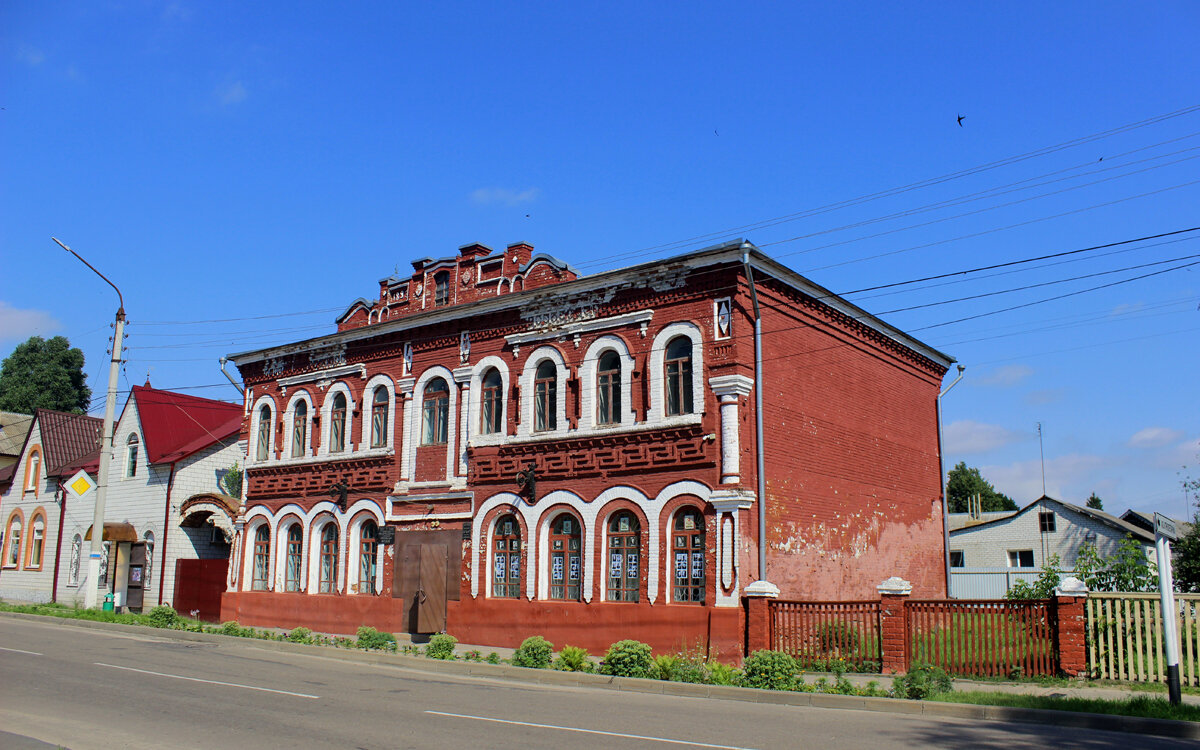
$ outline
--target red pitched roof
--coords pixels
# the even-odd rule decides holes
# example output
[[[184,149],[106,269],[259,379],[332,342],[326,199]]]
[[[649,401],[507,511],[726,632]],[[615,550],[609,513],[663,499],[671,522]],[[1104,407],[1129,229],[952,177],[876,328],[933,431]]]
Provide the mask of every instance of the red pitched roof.
[[[76,464],[81,459],[99,451],[100,437],[103,419],[43,409],[36,409],[35,418],[40,430],[40,440],[44,453],[44,465],[48,476],[59,476],[65,467]]]
[[[136,401],[147,460],[154,464],[175,461],[212,444],[237,434],[240,430],[243,413],[241,405],[161,390],[147,386],[133,386],[131,397]]]

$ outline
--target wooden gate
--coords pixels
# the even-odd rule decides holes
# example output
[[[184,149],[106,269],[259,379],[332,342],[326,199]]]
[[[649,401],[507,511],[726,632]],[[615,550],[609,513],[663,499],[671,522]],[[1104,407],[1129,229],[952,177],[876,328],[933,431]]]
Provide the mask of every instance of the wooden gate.
[[[1090,593],[1087,600],[1087,650],[1090,675],[1095,678],[1144,682],[1166,682],[1166,668],[1163,616],[1160,595],[1156,593]],[[1175,594],[1177,632],[1180,638],[1180,684],[1186,686],[1200,686],[1200,595]]]

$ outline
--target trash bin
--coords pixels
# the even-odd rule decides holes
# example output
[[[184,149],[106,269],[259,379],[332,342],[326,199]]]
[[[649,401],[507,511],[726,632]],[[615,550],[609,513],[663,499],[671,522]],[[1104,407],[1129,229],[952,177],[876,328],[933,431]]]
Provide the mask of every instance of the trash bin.
[[[114,595],[111,593],[105,595],[104,600],[102,607],[102,610],[106,612],[114,612]]]

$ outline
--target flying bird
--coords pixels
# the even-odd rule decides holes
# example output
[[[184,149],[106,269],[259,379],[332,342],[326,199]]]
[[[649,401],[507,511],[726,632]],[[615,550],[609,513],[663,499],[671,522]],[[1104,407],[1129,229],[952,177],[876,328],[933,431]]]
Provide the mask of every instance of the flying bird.
[[[957,122],[959,126],[959,127],[963,127],[962,121],[966,117],[961,114],[957,116]]]
[[[714,134],[718,136],[719,136],[719,131],[718,133],[717,129],[714,129]]]

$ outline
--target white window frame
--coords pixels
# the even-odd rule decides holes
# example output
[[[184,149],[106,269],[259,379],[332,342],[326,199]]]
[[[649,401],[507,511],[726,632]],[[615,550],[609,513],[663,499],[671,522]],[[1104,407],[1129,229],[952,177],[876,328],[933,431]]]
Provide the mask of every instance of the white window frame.
[[[275,574],[273,580],[275,586],[273,590],[277,592],[288,593],[305,593],[307,589],[307,571],[308,559],[306,543],[307,537],[305,519],[293,512],[288,511],[276,521],[275,537],[276,549],[274,553]],[[289,592],[287,588],[287,574],[288,534],[292,527],[298,527],[300,531],[301,548],[300,553],[300,568],[298,578],[298,588],[296,592]]]
[[[586,350],[583,360],[579,366],[579,375],[581,383],[580,396],[580,429],[585,430],[616,430],[633,426],[635,419],[632,401],[633,388],[632,384],[635,362],[624,339],[612,334],[606,334],[597,338]],[[618,421],[611,424],[598,424],[597,417],[599,361],[604,353],[611,350],[617,353],[620,364],[620,386],[621,408]]]
[[[654,338],[649,356],[650,400],[647,421],[656,426],[672,426],[698,423],[702,419],[705,409],[703,346],[704,342],[702,332],[698,326],[689,322],[674,322],[664,327]],[[665,351],[668,343],[678,336],[684,336],[692,340],[692,380],[693,412],[686,414],[667,416],[665,412],[666,406],[665,379]]]
[[[26,460],[24,484],[23,490],[27,492],[32,491],[36,495],[40,494],[41,477],[44,460],[42,448],[38,445],[30,449],[27,455]],[[30,462],[36,460],[36,466],[31,466]]]
[[[24,519],[18,514],[13,514],[10,519],[5,531],[3,558],[3,568],[20,569],[23,551],[23,537]],[[15,551],[13,545],[15,531]]]
[[[485,357],[474,366],[470,380],[470,400],[468,408],[470,443],[474,445],[493,445],[503,443],[507,435],[507,430],[510,400],[510,376],[508,367],[502,358],[493,355]],[[482,390],[484,373],[493,368],[497,369],[501,379],[501,431],[494,433],[484,433],[481,429],[482,407],[483,394]]]
[[[396,395],[394,381],[387,375],[380,374],[374,376],[367,382],[363,394],[363,402],[361,420],[361,438],[359,446],[361,450],[369,450],[394,452],[394,447],[396,411]],[[375,391],[379,387],[384,387],[388,396],[388,416],[384,446],[371,448],[371,428],[373,417],[371,410],[373,408]]]
[[[326,511],[313,520],[309,527],[308,540],[307,540],[309,551],[308,592],[313,594],[332,595],[339,594],[344,590],[343,583],[346,571],[345,558],[346,553],[345,530],[332,513]],[[320,573],[322,537],[325,529],[329,524],[333,524],[337,530],[338,548],[337,563],[338,567],[337,574],[333,583],[333,592],[325,593],[320,591]]]
[[[569,372],[564,355],[556,347],[544,345],[534,350],[526,359],[520,378],[521,402],[521,422],[518,428],[518,436],[526,438],[564,437],[569,431],[566,406]],[[554,363],[556,372],[556,428],[552,430],[534,430],[536,368],[548,358]]]
[[[274,537],[274,531],[272,519],[268,517],[264,512],[248,519],[243,531],[243,543],[245,550],[243,555],[242,566],[241,591],[254,592],[253,586],[254,544],[258,529],[264,525],[268,528],[268,540]],[[272,579],[270,570],[268,570],[268,587],[267,592],[271,590]],[[270,559],[267,566],[270,567]]]
[[[132,432],[125,438],[125,446],[123,466],[123,478],[128,479],[132,479],[137,477],[138,460],[140,452],[141,441],[137,432]]]
[[[269,395],[263,395],[254,402],[251,411],[250,438],[251,445],[247,457],[247,463],[268,463],[275,460],[274,450],[276,427],[277,406],[273,397]],[[267,406],[270,414],[270,419],[268,431],[266,457],[262,462],[257,459],[259,434],[259,429],[261,422],[261,412],[263,406]]]
[[[283,457],[295,461],[302,461],[313,457],[311,446],[313,417],[315,410],[311,397],[307,391],[299,390],[289,400],[283,419],[284,438]],[[295,405],[302,401],[306,404],[306,445],[299,456],[293,455]]]
[[[427,384],[435,378],[440,377],[445,380],[449,389],[449,399],[447,419],[447,441],[445,445],[436,444],[425,448],[444,449],[446,453],[446,467],[444,476],[432,481],[440,484],[454,481],[457,462],[457,454],[458,410],[459,389],[452,372],[443,366],[434,366],[425,370],[415,382],[409,416],[410,422],[406,434],[412,436],[406,447],[406,456],[408,464],[415,476],[416,466],[416,454],[423,432],[423,411],[424,391]]]
[[[360,553],[360,547],[363,525],[369,521],[374,522],[377,528],[377,532],[385,526],[382,513],[377,515],[368,510],[355,519],[350,527],[349,540],[349,548],[347,558],[347,577],[348,585],[358,586],[361,566]],[[370,592],[357,591],[358,594],[376,595],[382,592],[382,577],[385,544],[379,543],[376,550],[376,567],[375,590]]]
[[[318,457],[339,457],[351,455],[355,450],[352,431],[353,417],[355,410],[355,403],[352,392],[346,383],[339,381],[330,386],[326,392],[321,409],[321,438],[317,453]],[[333,401],[335,393],[342,393],[346,399],[346,420],[344,434],[345,445],[342,451],[335,453],[331,451]]]
[[[1036,568],[1036,559],[1034,555],[1034,550],[1030,549],[1011,549],[1007,551],[1008,568],[1012,569],[1023,570],[1031,570]],[[1031,565],[1027,566],[1020,565],[1020,554],[1027,551],[1030,555]]]

